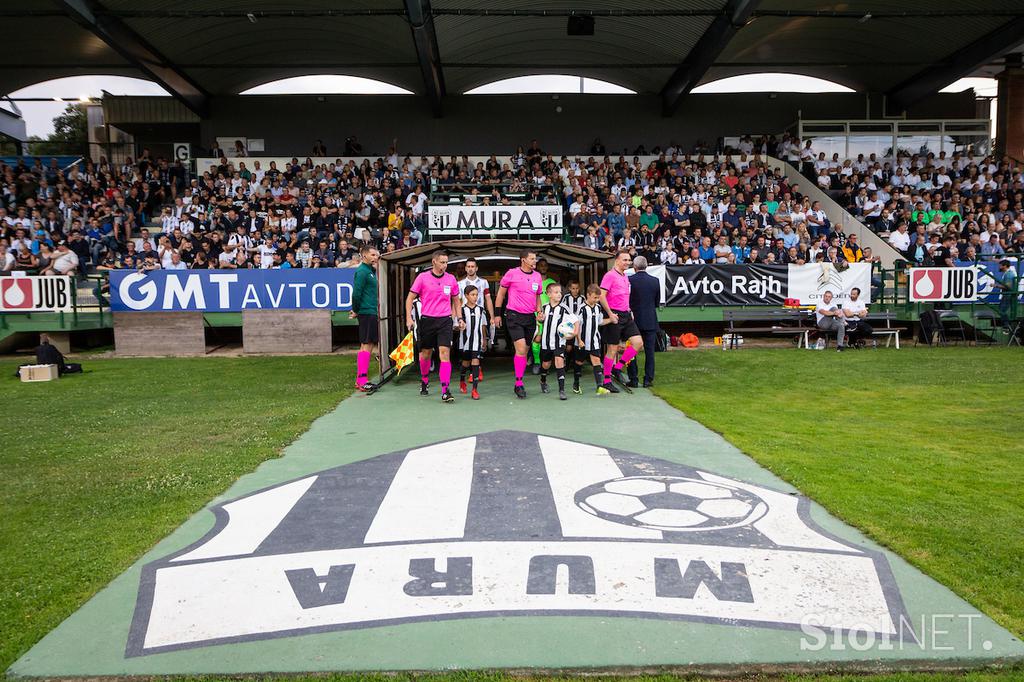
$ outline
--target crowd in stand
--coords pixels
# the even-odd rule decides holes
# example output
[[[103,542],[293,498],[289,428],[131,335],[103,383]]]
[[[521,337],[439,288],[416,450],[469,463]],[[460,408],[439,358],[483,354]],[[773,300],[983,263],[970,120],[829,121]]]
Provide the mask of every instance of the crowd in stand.
[[[858,262],[877,260],[868,249],[833,227],[821,205],[803,194],[797,178],[786,178],[765,162],[762,152],[784,157],[892,244],[911,264],[949,264],[1024,251],[1021,168],[1007,161],[926,155],[889,158],[826,159],[808,143],[787,137],[740,140],[736,155],[712,156],[686,153],[670,144],[652,163],[622,154],[613,160],[597,139],[587,160],[545,154],[536,140],[506,158],[473,163],[466,157],[399,157],[396,142],[381,159],[314,164],[311,158],[263,168],[258,160],[221,161],[193,176],[183,164],[153,157],[148,150],[122,164],[86,160],[66,170],[37,160],[0,167],[0,270],[64,274],[118,268],[143,269],[357,267],[359,247],[369,242],[385,253],[420,243],[424,238],[429,191],[465,204],[561,203],[566,210],[567,231],[579,244],[612,252],[621,248],[665,264]]]
[[[895,158],[859,155],[854,159],[841,159],[838,154],[827,155],[814,149],[812,139],[803,142],[789,135],[780,138],[740,139],[740,149],[748,153],[759,151],[787,160],[849,212],[859,218],[885,239],[912,265],[951,265],[957,262],[998,261],[1007,253],[1024,253],[1024,167],[1008,158],[998,159],[990,156],[978,161],[960,154],[898,152]]]
[[[738,263],[799,264],[818,262],[844,263],[878,260],[869,249],[860,248],[855,234],[848,236],[833,226],[820,204],[801,193],[799,184],[772,169],[759,155],[712,157],[683,155],[673,151],[645,165],[638,158],[596,161],[592,156],[586,162],[563,160],[560,166],[572,236],[586,247],[610,251],[624,249],[647,258],[649,262],[668,264]]]
[[[279,169],[273,161],[264,169],[258,161],[233,165],[225,160],[193,177],[182,164],[151,156],[148,150],[122,164],[87,160],[62,172],[55,160],[48,166],[23,160],[16,165],[0,165],[0,254],[0,271],[79,273],[92,269],[132,268],[137,269],[356,267],[359,263],[359,246],[369,243],[386,253],[422,242],[428,190],[441,188],[469,193],[466,203],[508,203],[509,195],[521,191],[524,200],[556,204],[550,179],[556,175],[556,163],[534,143],[502,163],[495,158],[473,165],[467,157],[399,158],[394,146],[381,160],[326,164],[300,163],[296,158]]]

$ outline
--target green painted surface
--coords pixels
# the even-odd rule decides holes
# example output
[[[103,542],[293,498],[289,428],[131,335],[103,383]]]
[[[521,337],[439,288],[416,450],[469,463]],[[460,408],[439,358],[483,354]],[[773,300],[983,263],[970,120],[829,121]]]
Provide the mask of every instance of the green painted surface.
[[[876,665],[908,660],[920,668],[951,661],[974,666],[1000,659],[1024,659],[1024,644],[959,598],[891,553],[887,556],[912,622],[926,630],[925,648],[910,644],[858,652],[844,639],[843,649],[802,650],[800,631],[627,617],[591,616],[539,616],[491,617],[416,623],[306,635],[125,658],[124,653],[142,565],[191,544],[213,527],[213,514],[204,510],[188,521],[46,637],[11,667],[11,674],[36,676],[221,673],[522,667],[567,668],[769,664]],[[608,446],[689,465],[732,478],[791,492],[792,488],[760,467],[720,437],[641,389],[633,395],[572,397],[565,404],[534,389],[525,403],[512,399],[509,377],[493,371],[481,386],[483,397],[478,403],[460,398],[454,406],[418,397],[411,381],[389,385],[374,396],[355,395],[318,421],[278,459],[267,462],[232,486],[216,503],[324,469],[423,444],[500,429],[528,431]],[[811,516],[823,529],[861,546],[881,549],[814,505]]]

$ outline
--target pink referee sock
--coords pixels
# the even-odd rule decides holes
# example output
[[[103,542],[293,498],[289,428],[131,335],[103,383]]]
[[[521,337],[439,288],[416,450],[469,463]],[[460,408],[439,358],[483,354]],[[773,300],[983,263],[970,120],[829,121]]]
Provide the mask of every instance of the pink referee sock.
[[[630,346],[625,349],[622,355],[621,360],[615,364],[615,368],[620,370],[632,360],[637,354],[636,348]]]
[[[439,377],[442,390],[442,393],[448,392],[451,375],[451,365],[450,361],[441,361],[439,368]]]
[[[359,351],[357,354],[357,373],[356,386],[361,387],[367,383],[368,377],[367,378],[370,363],[371,355],[369,351]]]
[[[430,359],[428,358],[420,357],[419,361],[422,381],[425,385],[429,383],[430,369]]]
[[[611,379],[611,373],[614,363],[613,359],[609,356],[605,356],[603,360],[603,370],[604,374],[605,382],[609,382]]]
[[[515,384],[517,386],[523,386],[523,377],[526,369],[527,359],[525,356],[514,355],[514,362]]]

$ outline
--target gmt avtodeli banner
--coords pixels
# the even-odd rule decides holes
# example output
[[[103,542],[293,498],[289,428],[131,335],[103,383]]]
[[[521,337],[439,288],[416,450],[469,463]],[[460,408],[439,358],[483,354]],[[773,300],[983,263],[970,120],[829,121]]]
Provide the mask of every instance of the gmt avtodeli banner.
[[[267,269],[263,270],[193,270],[175,271],[159,270],[145,273],[128,270],[114,270],[110,276],[111,308],[113,312],[234,312],[257,309],[312,309],[351,310],[354,269]]]
[[[829,262],[803,265],[773,265],[755,264],[723,265],[717,264],[668,266],[664,268],[663,288],[665,292],[665,304],[671,306],[714,305],[730,305],[767,306],[782,305],[786,299],[798,299],[801,305],[814,305],[821,299],[826,291],[830,291],[840,305],[847,299],[852,288],[859,288],[863,302],[870,303],[871,285],[871,265],[864,263],[855,263],[841,270]]]
[[[445,206],[429,206],[428,213],[429,230],[433,234],[458,235],[480,234],[485,235],[508,235],[524,233],[537,234],[561,234],[563,225],[562,209],[558,206]]]

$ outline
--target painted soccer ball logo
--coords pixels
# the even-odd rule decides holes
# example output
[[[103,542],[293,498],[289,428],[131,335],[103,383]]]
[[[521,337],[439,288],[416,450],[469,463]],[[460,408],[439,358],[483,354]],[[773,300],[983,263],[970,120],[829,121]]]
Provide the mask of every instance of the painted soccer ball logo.
[[[690,478],[667,476],[634,476],[613,479],[589,486],[578,491],[575,496],[575,503],[583,510],[600,518],[618,523],[664,531],[697,531],[725,529],[748,525],[763,517],[768,511],[768,505],[753,493],[726,485]]]

